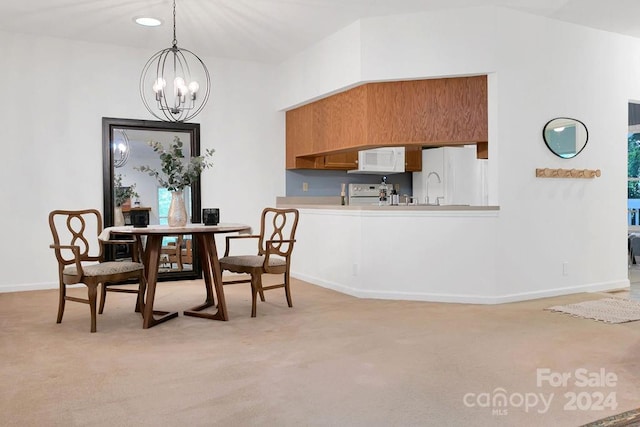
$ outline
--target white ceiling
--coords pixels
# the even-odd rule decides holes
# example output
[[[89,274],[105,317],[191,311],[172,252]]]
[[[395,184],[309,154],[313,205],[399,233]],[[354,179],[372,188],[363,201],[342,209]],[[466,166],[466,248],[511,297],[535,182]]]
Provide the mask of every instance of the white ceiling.
[[[363,17],[411,13],[425,11],[478,6],[500,6],[640,38],[640,0],[634,0],[207,0],[177,0],[177,37],[179,46],[193,51],[202,56],[212,56],[277,63],[297,53],[332,33]],[[172,38],[172,0],[1,0],[0,5],[0,30],[43,35],[158,50],[170,46]],[[154,28],[143,28],[133,22],[133,17],[149,15],[163,19],[164,25]]]

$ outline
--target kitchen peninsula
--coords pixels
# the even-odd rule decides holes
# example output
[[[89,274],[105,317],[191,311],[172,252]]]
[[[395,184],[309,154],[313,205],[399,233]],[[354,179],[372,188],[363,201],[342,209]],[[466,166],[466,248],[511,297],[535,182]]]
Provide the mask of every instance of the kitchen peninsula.
[[[308,282],[359,297],[465,303],[496,303],[517,300],[517,296],[496,294],[498,206],[457,205],[453,203],[487,204],[486,189],[480,173],[486,169],[479,161],[488,159],[488,120],[487,75],[465,77],[366,83],[289,110],[286,114],[286,167],[297,187],[307,192],[311,181],[312,188],[331,188],[336,185],[336,174],[324,180],[316,174],[301,171],[364,171],[357,151],[382,147],[390,148],[405,147],[404,171],[412,172],[413,188],[403,184],[397,194],[412,194],[416,200],[429,202],[429,178],[433,174],[432,200],[444,200],[450,204],[443,206],[419,205],[381,206],[367,204],[362,193],[357,195],[360,203],[342,206],[340,199],[312,197],[291,197],[298,194],[287,191],[287,197],[277,199],[278,206],[298,207],[300,215],[292,264],[292,275]],[[456,198],[453,184],[446,188],[444,182],[461,184],[470,168],[460,166],[455,174],[453,157],[437,151],[446,146],[469,150],[479,173],[472,177],[479,190],[464,197]],[[341,179],[343,193],[345,181],[351,185],[372,183]],[[350,187],[350,198],[356,197]]]
[[[301,203],[301,198],[278,198],[277,205],[297,208],[301,212],[292,264],[292,275],[304,281],[362,298],[368,298],[490,304],[512,301],[518,298],[496,295],[496,229],[499,212],[498,206],[374,206],[341,206],[337,204],[313,204]]]

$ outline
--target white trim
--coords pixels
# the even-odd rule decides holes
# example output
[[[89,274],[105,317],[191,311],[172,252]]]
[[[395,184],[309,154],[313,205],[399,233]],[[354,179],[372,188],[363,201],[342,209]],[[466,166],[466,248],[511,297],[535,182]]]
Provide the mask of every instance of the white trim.
[[[60,285],[56,282],[46,282],[42,283],[25,284],[15,285],[0,285],[0,293],[18,292],[27,291],[58,289]],[[67,285],[67,288],[78,288],[86,286],[80,283],[80,284]]]
[[[620,281],[599,283],[540,291],[492,296],[464,294],[451,294],[404,292],[382,291],[373,291],[354,288],[292,271],[291,276],[309,283],[359,298],[365,298],[395,300],[402,300],[432,302],[478,304],[498,304],[523,301],[579,293],[599,292],[627,288],[631,285],[628,279]]]

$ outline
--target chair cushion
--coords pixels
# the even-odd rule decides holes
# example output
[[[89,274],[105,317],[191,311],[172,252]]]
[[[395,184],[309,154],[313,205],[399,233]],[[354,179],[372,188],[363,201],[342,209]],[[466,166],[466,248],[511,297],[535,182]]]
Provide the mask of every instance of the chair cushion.
[[[137,271],[143,269],[143,265],[140,263],[128,261],[109,261],[111,262],[98,263],[100,264],[83,265],[84,275],[90,277],[117,274]],[[75,265],[70,265],[64,268],[63,273],[65,275],[69,275],[73,276],[77,275],[77,269]]]
[[[264,255],[244,255],[240,256],[230,256],[224,257],[220,259],[220,264],[224,263],[232,265],[248,267],[259,267],[263,265],[265,257]],[[278,257],[274,257],[272,255],[269,259],[269,266],[274,267],[287,265],[285,259]]]

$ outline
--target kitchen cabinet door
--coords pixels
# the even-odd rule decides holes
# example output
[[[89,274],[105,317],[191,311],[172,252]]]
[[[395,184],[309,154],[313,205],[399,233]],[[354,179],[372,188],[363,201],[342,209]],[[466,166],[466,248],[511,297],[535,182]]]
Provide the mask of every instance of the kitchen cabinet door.
[[[405,153],[405,172],[420,172],[422,169],[422,147],[407,147]]]
[[[352,152],[342,153],[324,156],[324,169],[348,170],[357,169],[358,163],[358,154],[357,150]]]
[[[287,168],[313,168],[313,162],[312,158],[307,158],[297,157],[301,154],[307,155],[314,151],[314,123],[315,117],[314,104],[309,104],[290,111],[286,112],[286,160]]]

